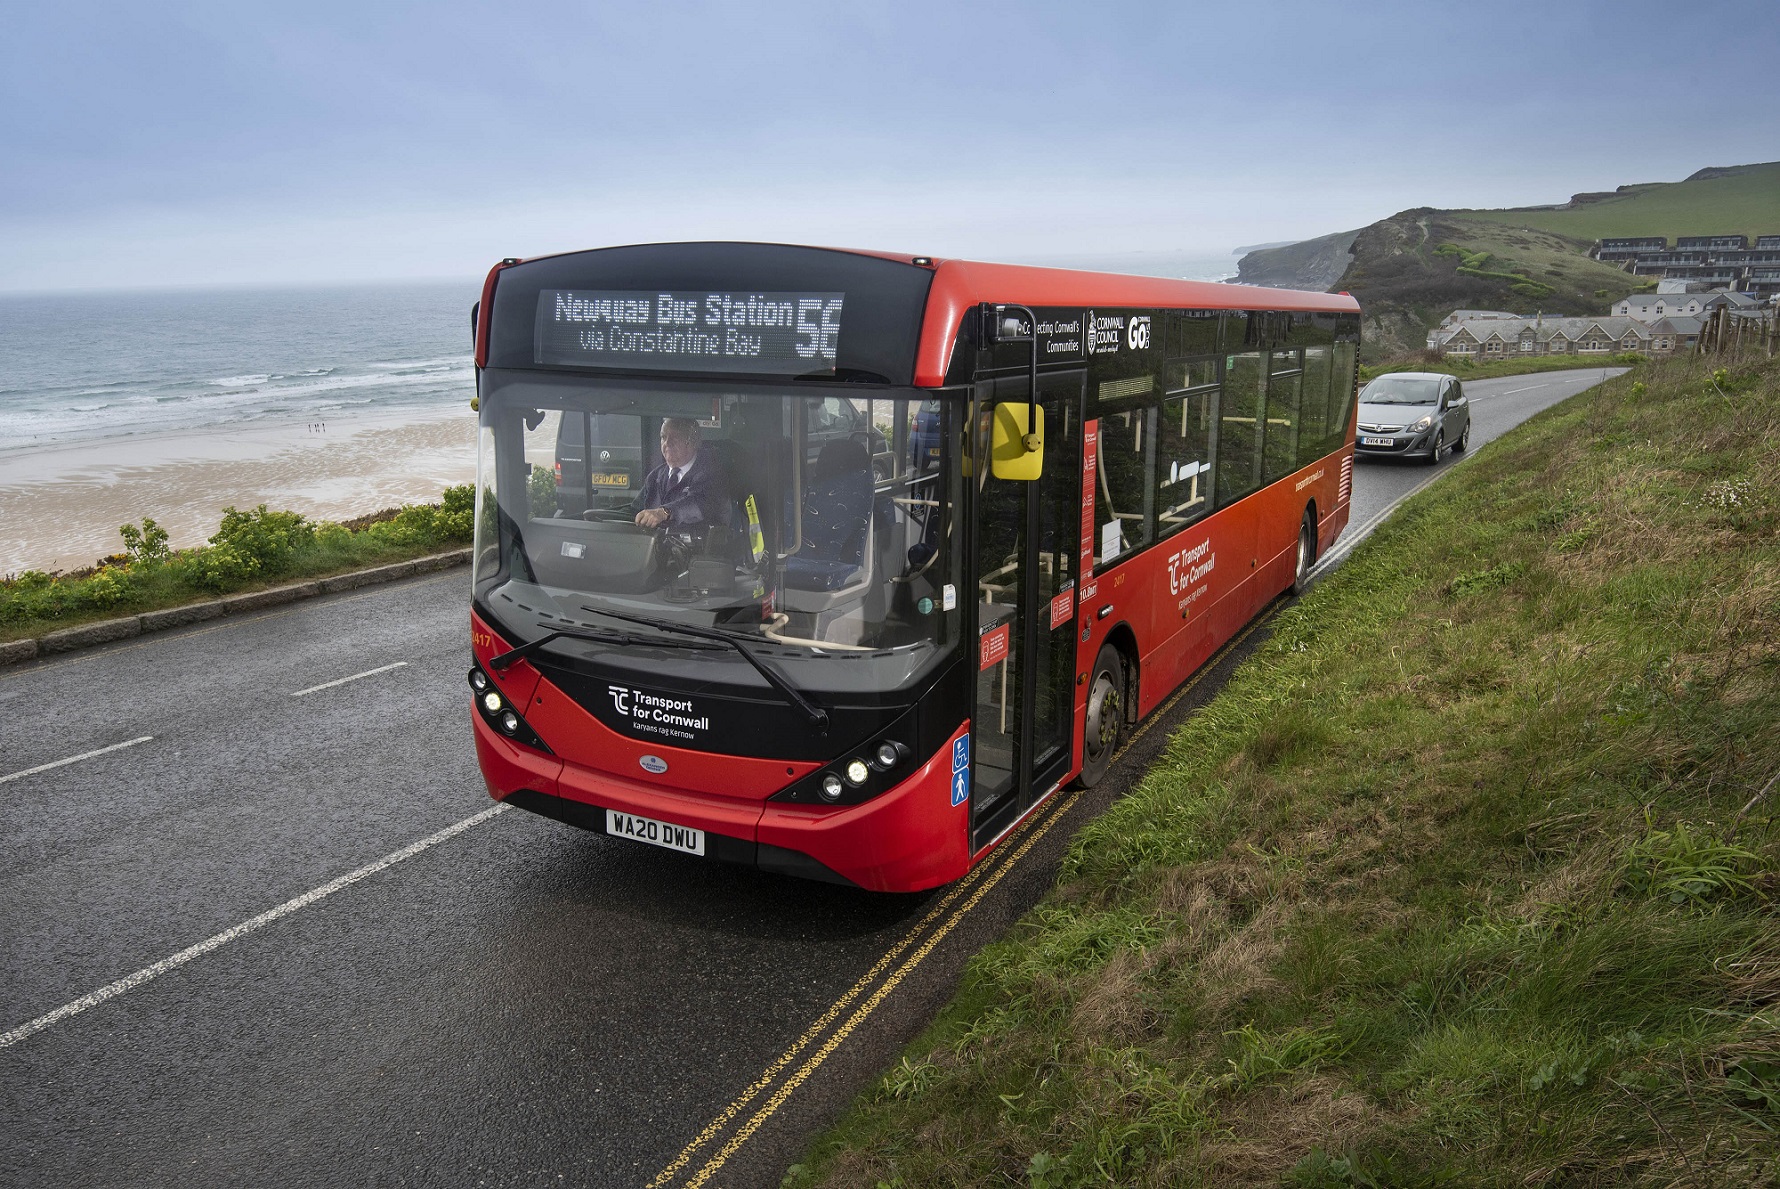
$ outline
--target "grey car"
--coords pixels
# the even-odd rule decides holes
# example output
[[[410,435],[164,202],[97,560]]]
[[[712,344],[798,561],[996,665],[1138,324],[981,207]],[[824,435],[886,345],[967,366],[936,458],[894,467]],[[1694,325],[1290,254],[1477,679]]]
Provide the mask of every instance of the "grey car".
[[[1471,430],[1470,406],[1459,381],[1450,375],[1422,372],[1396,372],[1377,377],[1364,387],[1359,397],[1356,456],[1393,457],[1419,457],[1432,465],[1446,448],[1459,453],[1468,447]]]

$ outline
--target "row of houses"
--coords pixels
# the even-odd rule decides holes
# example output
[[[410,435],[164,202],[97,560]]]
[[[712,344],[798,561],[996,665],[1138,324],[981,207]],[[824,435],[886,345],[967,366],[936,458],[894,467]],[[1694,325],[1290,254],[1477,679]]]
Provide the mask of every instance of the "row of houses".
[[[1764,295],[1780,293],[1780,235],[1758,235],[1752,245],[1745,235],[1680,236],[1671,248],[1666,237],[1634,237],[1598,240],[1589,253],[1596,259],[1625,269],[1636,275],[1662,277],[1727,288]]]
[[[1456,310],[1427,336],[1427,349],[1468,358],[1519,357],[1554,355],[1609,355],[1624,352],[1664,355],[1693,348],[1704,326],[1705,318],[1682,315],[1662,318],[1652,323],[1621,315],[1594,317],[1530,317],[1499,311]]]
[[[1702,292],[1660,292],[1632,295],[1616,303],[1607,315],[1599,317],[1553,317],[1486,310],[1456,310],[1428,334],[1426,348],[1450,355],[1484,357],[1568,354],[1610,354],[1629,351],[1662,356],[1695,348],[1709,319],[1722,308],[1730,318],[1773,318],[1776,301],[1729,290]]]
[[[1655,294],[1632,294],[1614,305],[1610,313],[1616,316],[1631,317],[1641,321],[1653,323],[1664,318],[1678,316],[1705,319],[1718,308],[1726,307],[1738,313],[1761,309],[1765,303],[1759,298],[1747,293],[1721,289],[1705,292],[1666,292],[1660,287]]]

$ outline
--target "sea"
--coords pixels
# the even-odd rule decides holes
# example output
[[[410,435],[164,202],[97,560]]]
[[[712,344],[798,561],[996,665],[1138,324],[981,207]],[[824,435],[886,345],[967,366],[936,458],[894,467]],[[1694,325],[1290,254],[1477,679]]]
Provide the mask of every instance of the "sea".
[[[477,279],[326,287],[239,288],[0,295],[0,479],[9,452],[139,435],[228,429],[269,422],[324,422],[332,415],[466,406],[474,392],[470,308],[481,292]],[[1022,263],[1206,280],[1223,280],[1236,272],[1236,254],[1208,252],[1159,251],[1033,256]]]
[[[0,470],[8,453],[34,448],[140,435],[232,428],[267,422],[317,422],[357,412],[466,406],[474,393],[470,308],[480,295],[480,279],[327,287],[246,288],[0,295]]]

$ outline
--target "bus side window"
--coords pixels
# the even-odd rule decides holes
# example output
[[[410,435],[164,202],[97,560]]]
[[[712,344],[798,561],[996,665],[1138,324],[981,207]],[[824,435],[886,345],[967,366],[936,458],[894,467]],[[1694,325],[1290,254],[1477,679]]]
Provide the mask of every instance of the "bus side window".
[[[1330,346],[1306,346],[1304,354],[1301,413],[1298,444],[1298,466],[1308,465],[1328,451],[1327,441],[1332,432],[1340,433],[1333,425],[1330,404]]]
[[[1303,373],[1301,351],[1295,348],[1274,349],[1269,355],[1269,375],[1266,391],[1262,478],[1264,483],[1270,483],[1288,475],[1297,469],[1298,442]]]
[[[1100,383],[1096,414],[1099,419],[1099,433],[1096,514],[1096,564],[1104,565],[1149,544],[1154,538],[1155,487],[1152,479],[1155,463],[1157,406],[1152,395],[1156,377],[1145,375]]]
[[[1334,343],[1329,391],[1329,435],[1324,444],[1325,451],[1333,451],[1345,443],[1352,415],[1356,391],[1356,341]]]
[[[1185,395],[1170,395],[1163,403],[1156,435],[1155,470],[1158,540],[1189,525],[1209,511],[1212,482],[1210,454],[1212,424],[1216,387]]]
[[[1250,351],[1227,356],[1223,399],[1219,417],[1216,503],[1221,508],[1253,491],[1259,486],[1261,436],[1259,422],[1263,415],[1264,352]]]

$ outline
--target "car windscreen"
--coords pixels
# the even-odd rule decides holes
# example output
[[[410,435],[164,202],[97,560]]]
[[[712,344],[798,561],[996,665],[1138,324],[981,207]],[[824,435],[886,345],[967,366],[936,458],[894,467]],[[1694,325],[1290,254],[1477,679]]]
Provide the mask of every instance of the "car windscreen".
[[[1386,405],[1433,405],[1437,403],[1440,380],[1426,377],[1407,377],[1387,375],[1374,380],[1366,386],[1360,397],[1360,403]]]

